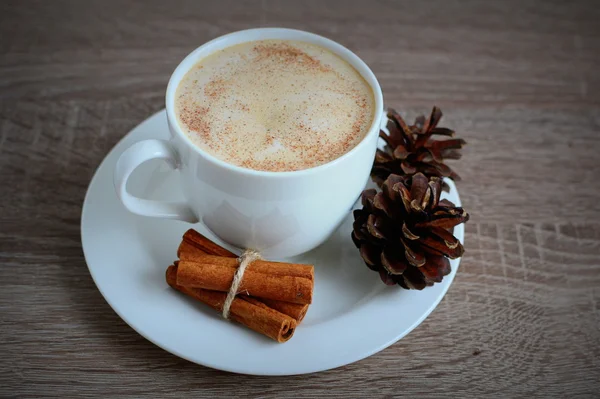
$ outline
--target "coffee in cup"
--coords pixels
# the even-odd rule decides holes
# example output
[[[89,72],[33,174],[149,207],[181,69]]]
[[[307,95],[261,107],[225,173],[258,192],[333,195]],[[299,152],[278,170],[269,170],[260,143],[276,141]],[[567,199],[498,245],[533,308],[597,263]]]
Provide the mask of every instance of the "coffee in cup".
[[[177,87],[175,105],[178,122],[192,142],[201,149],[230,164],[256,170],[277,172],[307,169],[332,161],[356,146],[368,132],[374,117],[374,95],[372,89],[360,74],[345,60],[331,51],[315,44],[290,40],[258,40],[227,47],[199,60],[185,75]]]

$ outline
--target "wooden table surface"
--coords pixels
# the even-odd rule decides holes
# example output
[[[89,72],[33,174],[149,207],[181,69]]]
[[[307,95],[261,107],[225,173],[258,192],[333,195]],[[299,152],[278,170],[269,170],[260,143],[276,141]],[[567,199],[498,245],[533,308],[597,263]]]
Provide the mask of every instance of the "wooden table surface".
[[[600,5],[592,1],[438,1],[434,2],[224,1],[210,3],[173,1],[160,2],[74,1],[0,2],[0,392],[3,397],[238,397],[391,397],[424,394],[431,397],[599,397],[600,381]],[[463,160],[453,164],[464,179],[458,186],[471,219],[466,228],[466,253],[448,294],[428,319],[402,340],[383,351],[354,364],[314,375],[273,378],[235,375],[198,366],[165,352],[137,334],[114,313],[96,288],[85,265],[80,242],[80,212],[87,185],[103,157],[132,127],[164,106],[164,93],[170,73],[183,57],[205,41],[231,31],[264,25],[298,28],[325,35],[351,48],[371,66],[384,89],[385,100],[411,118],[437,104],[446,113],[443,122],[468,141]]]

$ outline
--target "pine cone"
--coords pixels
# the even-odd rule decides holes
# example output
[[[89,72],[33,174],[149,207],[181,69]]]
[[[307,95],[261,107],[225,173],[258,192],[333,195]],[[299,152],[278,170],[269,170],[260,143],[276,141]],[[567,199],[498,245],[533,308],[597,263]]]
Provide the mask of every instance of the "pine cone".
[[[449,129],[437,126],[442,116],[442,112],[438,107],[434,107],[430,116],[426,121],[423,115],[416,118],[414,125],[408,126],[403,119],[395,110],[390,108],[387,115],[389,120],[387,126],[390,135],[381,130],[379,136],[387,142],[383,150],[378,149],[376,155],[371,175],[374,182],[381,186],[390,174],[411,175],[420,172],[427,176],[448,177],[454,180],[460,180],[459,176],[443,162],[447,159],[459,159],[462,154],[458,151],[466,142],[461,139],[437,140],[432,139],[433,134],[452,137],[455,132]]]
[[[452,233],[454,226],[467,221],[470,217],[462,208],[456,207],[448,200],[440,200],[442,181],[437,177],[428,178],[419,172],[411,177],[391,174],[383,184],[381,193],[373,189],[363,191],[362,196],[363,209],[355,210],[352,238],[367,266],[374,271],[378,271],[383,282],[388,285],[398,284],[404,288],[420,290],[442,280],[450,271],[449,259],[459,258],[464,252],[463,246]]]

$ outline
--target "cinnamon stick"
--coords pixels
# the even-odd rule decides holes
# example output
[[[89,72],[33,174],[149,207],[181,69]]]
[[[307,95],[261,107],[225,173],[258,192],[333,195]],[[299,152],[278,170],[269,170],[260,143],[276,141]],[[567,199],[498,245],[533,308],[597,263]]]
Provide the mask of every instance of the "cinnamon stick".
[[[263,273],[252,270],[251,266],[246,270],[238,291],[261,298],[271,299],[302,304],[311,304],[314,281],[307,278],[288,275],[277,275],[273,273]],[[236,271],[237,259],[209,255],[199,256],[197,261],[192,261],[180,259],[177,274],[177,284],[185,287],[198,288],[226,292],[230,289]],[[279,262],[258,261],[252,263],[262,263],[263,268],[275,271],[280,266]]]
[[[277,311],[287,315],[295,319],[298,326],[304,318],[309,308],[309,304],[300,304],[282,301],[262,298],[258,299],[267,306]]]
[[[220,246],[193,229],[189,229],[183,236],[183,239],[177,251],[177,256],[187,260],[198,260],[197,256],[207,255],[213,255],[226,256],[237,259],[237,255]],[[297,320],[298,325],[302,321],[306,314],[309,305],[266,299],[258,299],[268,306]],[[309,274],[312,281],[314,279],[314,268],[309,266],[310,272]],[[249,267],[252,268],[254,264]]]
[[[253,330],[269,337],[281,343],[288,341],[293,335],[297,322],[291,317],[272,309],[268,306],[254,298],[248,297],[235,297],[230,308],[229,318]],[[166,281],[173,288],[185,294],[206,304],[217,311],[221,312],[226,298],[226,294],[222,292],[217,292],[203,289],[184,287],[177,284],[178,266],[170,265],[166,271]]]
[[[305,279],[314,280],[314,267],[310,265],[279,262],[275,262],[264,260],[256,260],[250,264],[246,270],[251,271],[268,274],[275,276],[289,276],[307,278]],[[180,245],[178,252],[178,256],[182,261],[203,262],[206,255],[217,255],[213,261],[217,262],[221,265],[230,267],[234,269],[238,268],[237,256],[226,256],[205,252],[184,241]]]
[[[237,258],[237,255],[213,242],[212,241],[193,229],[190,229],[185,232],[183,236],[183,241],[204,252],[211,255],[223,256]],[[178,251],[178,257],[179,255],[179,249]]]

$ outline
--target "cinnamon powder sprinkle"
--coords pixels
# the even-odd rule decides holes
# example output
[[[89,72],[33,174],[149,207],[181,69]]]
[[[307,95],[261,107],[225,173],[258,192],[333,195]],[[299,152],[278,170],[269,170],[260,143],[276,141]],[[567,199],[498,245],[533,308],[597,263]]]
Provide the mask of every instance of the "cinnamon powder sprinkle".
[[[279,62],[283,62],[289,66],[296,66],[300,65],[304,68],[310,68],[324,72],[331,72],[331,67],[324,65],[318,60],[301,50],[285,43],[277,43],[275,44],[261,44],[254,46],[254,50],[258,55],[258,60],[267,58],[270,59],[278,59]]]

